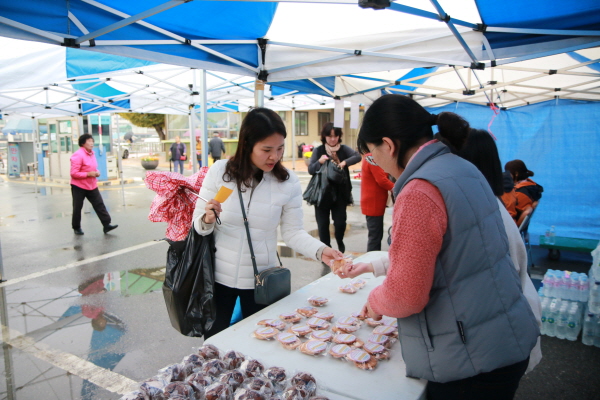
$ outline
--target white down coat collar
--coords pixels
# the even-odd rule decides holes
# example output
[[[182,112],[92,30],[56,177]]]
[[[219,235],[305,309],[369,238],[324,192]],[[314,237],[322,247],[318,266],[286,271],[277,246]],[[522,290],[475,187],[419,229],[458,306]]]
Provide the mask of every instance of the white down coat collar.
[[[277,254],[277,227],[280,226],[282,237],[286,245],[305,256],[315,259],[317,252],[324,244],[307,233],[303,228],[302,194],[299,178],[289,170],[290,178],[286,181],[280,182],[270,173],[265,173],[262,180],[253,191],[249,190],[242,193],[250,230],[254,251],[259,272],[267,268],[279,265]],[[210,168],[202,184],[200,195],[208,200],[214,198],[220,187],[225,186],[234,191],[222,205],[221,225],[214,225],[211,229],[203,230],[200,219],[204,214],[205,201],[197,200],[193,218],[194,229],[202,236],[214,231],[216,249],[215,262],[215,281],[229,287],[244,289],[254,289],[253,269],[237,188],[235,182],[225,182],[222,177],[228,160],[219,160]]]

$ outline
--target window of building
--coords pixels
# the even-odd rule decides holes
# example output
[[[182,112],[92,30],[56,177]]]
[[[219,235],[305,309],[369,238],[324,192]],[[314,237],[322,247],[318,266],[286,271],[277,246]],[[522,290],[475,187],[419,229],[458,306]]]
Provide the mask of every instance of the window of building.
[[[277,111],[278,114],[285,123],[286,120],[286,112],[284,111]]]
[[[318,115],[318,124],[319,132],[326,123],[331,121],[331,114],[327,112],[319,112]]]
[[[308,112],[295,112],[295,132],[296,136],[308,136]]]

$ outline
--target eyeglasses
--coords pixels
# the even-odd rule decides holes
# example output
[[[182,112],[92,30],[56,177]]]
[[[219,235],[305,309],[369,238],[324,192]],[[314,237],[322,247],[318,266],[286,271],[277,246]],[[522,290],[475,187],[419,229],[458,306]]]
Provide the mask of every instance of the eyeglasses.
[[[370,164],[374,166],[378,166],[378,165],[374,160],[372,155],[367,155],[369,156],[365,156],[365,160]]]

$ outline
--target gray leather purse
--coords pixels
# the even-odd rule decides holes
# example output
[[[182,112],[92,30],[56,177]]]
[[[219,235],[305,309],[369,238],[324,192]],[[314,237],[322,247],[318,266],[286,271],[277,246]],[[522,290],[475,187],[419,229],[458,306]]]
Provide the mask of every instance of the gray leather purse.
[[[278,253],[277,255],[280,265],[276,267],[272,267],[262,271],[259,273],[257,267],[250,234],[248,220],[246,214],[241,192],[238,191],[240,202],[242,212],[254,271],[255,279],[254,301],[258,304],[269,305],[289,295],[291,291],[291,274],[290,270],[282,266]]]

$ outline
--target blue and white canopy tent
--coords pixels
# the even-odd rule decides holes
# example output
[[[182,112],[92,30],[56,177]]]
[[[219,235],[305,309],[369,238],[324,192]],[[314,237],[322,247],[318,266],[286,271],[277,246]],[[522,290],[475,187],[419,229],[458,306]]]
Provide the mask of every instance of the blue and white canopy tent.
[[[273,84],[290,85],[306,93],[314,93],[305,84],[332,93],[332,87],[323,85],[319,79],[335,79],[332,94],[349,99],[357,95],[366,104],[384,91],[409,94],[426,106],[465,110],[477,127],[486,127],[494,112],[475,104],[504,108],[492,124],[504,161],[516,156],[524,158],[546,189],[544,200],[531,226],[532,231],[541,232],[551,224],[565,224],[564,235],[598,238],[600,210],[592,205],[600,203],[600,193],[594,188],[582,192],[580,182],[588,182],[600,166],[594,157],[578,157],[583,154],[598,154],[600,133],[597,126],[585,118],[576,118],[576,130],[547,117],[560,114],[542,107],[581,106],[569,109],[568,116],[576,116],[580,112],[597,117],[599,89],[597,84],[600,37],[600,4],[595,0],[576,0],[566,4],[535,0],[461,0],[411,1],[409,6],[400,1],[392,2],[383,10],[362,9],[351,0],[266,1],[138,0],[85,0],[53,1],[33,0],[28,2],[0,5],[0,35],[137,58],[155,62],[242,75]],[[560,159],[547,159],[550,146],[561,146]],[[518,151],[506,150],[500,138],[506,138]],[[518,124],[504,124],[518,114],[525,116]],[[584,143],[571,138],[584,131]],[[568,199],[561,199],[557,192],[570,194]],[[567,207],[573,214],[562,218]]]

